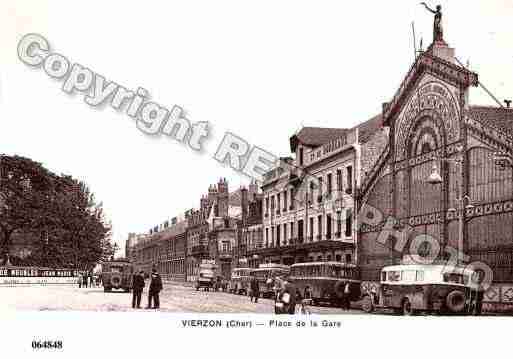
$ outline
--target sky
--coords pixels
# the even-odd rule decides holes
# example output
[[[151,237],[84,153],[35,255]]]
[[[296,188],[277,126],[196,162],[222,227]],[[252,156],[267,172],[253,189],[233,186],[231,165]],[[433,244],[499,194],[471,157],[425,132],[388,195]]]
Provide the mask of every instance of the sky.
[[[221,177],[227,178],[232,191],[250,180],[213,159],[216,150],[227,130],[278,156],[290,155],[288,138],[303,126],[351,127],[379,113],[382,103],[391,99],[413,62],[412,20],[415,25],[417,44],[423,39],[424,48],[432,41],[432,17],[417,1],[361,1],[347,2],[322,0],[300,1],[266,0],[254,1],[228,0],[136,1],[108,1],[67,2],[55,0],[2,0],[0,7],[0,153],[30,157],[55,172],[69,174],[88,183],[113,225],[113,238],[122,248],[129,232],[141,233],[190,208],[198,207],[200,196]],[[109,107],[93,108],[83,102],[83,94],[68,95],[61,90],[62,82],[51,78],[40,68],[30,68],[17,58],[18,41],[27,33],[38,33],[48,39],[52,50],[130,89],[145,88],[153,101],[167,107],[182,106],[191,122],[209,121],[210,135],[201,154],[177,141],[163,136],[149,136],[138,130],[132,118]],[[510,23],[513,13],[513,1],[451,1],[428,2],[433,7],[441,3],[445,38],[460,60],[479,74],[480,81],[500,99],[513,98],[513,28]],[[474,89],[469,97],[473,104],[495,104],[481,89]]]

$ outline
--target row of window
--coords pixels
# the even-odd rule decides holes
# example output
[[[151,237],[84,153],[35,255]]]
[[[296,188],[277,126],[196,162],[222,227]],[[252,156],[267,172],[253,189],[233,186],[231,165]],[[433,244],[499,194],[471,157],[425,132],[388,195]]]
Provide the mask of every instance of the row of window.
[[[315,220],[312,216],[309,220],[309,235],[306,241],[304,237],[305,231],[303,220],[298,220],[296,226],[293,221],[289,223],[285,223],[265,228],[265,246],[270,247],[293,244],[294,240],[300,243],[314,241],[314,224]],[[344,237],[352,237],[353,217],[352,211],[349,208],[345,213],[347,217],[343,220],[341,211],[337,211],[336,221],[331,214],[327,214],[325,220],[323,215],[318,215],[316,222],[317,226],[317,235],[316,240],[321,240],[324,234],[326,240],[342,237],[342,229],[344,221]],[[323,231],[324,220],[326,225],[326,232]],[[297,229],[297,238],[296,234]]]
[[[337,265],[310,265],[308,266],[303,266],[295,267],[291,269],[291,276],[300,277],[322,277],[341,278],[345,278],[352,279],[357,278],[357,271],[352,268],[344,268]]]
[[[279,214],[295,208],[295,197],[294,189],[291,188],[265,198],[265,212],[264,216],[268,216],[269,212]],[[333,192],[333,176],[330,171],[326,176],[326,184],[324,181],[324,177],[321,176],[316,179],[312,179],[309,183],[309,196],[311,201],[315,192],[317,192],[317,202],[322,202],[324,197],[330,198]],[[345,192],[351,194],[353,190],[353,170],[352,166],[346,166],[346,181]],[[342,169],[336,169],[336,190],[339,192],[343,192],[344,188],[342,174]]]
[[[336,254],[334,257],[330,254],[326,254],[325,256],[321,255],[316,255],[318,256],[311,255],[306,258],[300,257],[295,263],[316,262],[329,262],[334,261],[338,262],[351,263],[352,259],[351,253],[347,253],[344,255],[340,254]],[[279,260],[277,261],[266,260],[266,263],[275,263],[279,264],[280,262]],[[254,266],[257,267],[258,265],[258,261],[254,261]],[[294,259],[293,261],[287,265],[294,264]]]
[[[161,263],[158,266],[158,271],[163,275],[179,274],[183,274],[184,272],[185,267],[183,259],[178,261],[173,261]]]
[[[336,254],[334,258],[333,258],[331,254],[327,254],[324,258],[322,255],[318,255],[317,257],[311,256],[308,257],[305,262],[321,262],[325,261],[329,262],[332,261],[342,262],[343,258],[341,254]],[[347,263],[351,263],[352,257],[350,253],[346,253],[344,257],[344,262]]]

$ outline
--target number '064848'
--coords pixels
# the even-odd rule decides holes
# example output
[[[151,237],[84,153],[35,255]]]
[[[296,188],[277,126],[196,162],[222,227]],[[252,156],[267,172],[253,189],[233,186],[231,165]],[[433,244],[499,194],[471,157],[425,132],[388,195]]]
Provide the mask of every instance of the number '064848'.
[[[32,348],[36,350],[43,349],[51,350],[54,349],[62,349],[63,345],[62,341],[47,341],[35,340],[33,341],[32,342]]]

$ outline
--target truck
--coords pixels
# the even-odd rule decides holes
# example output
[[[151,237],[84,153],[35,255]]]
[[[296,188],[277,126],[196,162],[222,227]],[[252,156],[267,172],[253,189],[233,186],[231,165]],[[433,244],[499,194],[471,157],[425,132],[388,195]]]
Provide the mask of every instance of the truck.
[[[223,286],[223,279],[220,275],[219,267],[214,260],[207,260],[203,259],[199,266],[199,275],[196,281],[195,289],[198,290],[202,288],[207,291],[211,289],[216,291]]]
[[[104,289],[105,292],[110,292],[114,289],[121,289],[128,293],[132,288],[132,279],[134,271],[134,267],[129,261],[123,260],[113,260],[111,261],[102,263],[102,271],[101,276]]]

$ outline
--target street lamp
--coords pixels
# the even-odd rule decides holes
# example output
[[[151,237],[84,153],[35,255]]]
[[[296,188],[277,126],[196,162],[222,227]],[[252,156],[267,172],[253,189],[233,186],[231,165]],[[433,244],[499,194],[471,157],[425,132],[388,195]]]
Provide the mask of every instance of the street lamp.
[[[495,152],[493,156],[495,164],[502,170],[506,170],[506,167],[510,167],[513,168],[513,158],[508,154],[501,152]]]
[[[456,201],[459,209],[450,208],[446,211],[455,213],[459,212],[459,219],[458,242],[457,264],[462,264],[464,255],[464,220],[465,210],[470,209],[474,207],[471,203],[471,198],[467,195],[462,195],[460,186],[456,176],[456,180],[457,196]],[[433,185],[437,184],[441,184],[443,181],[441,175],[438,170],[436,164],[434,164],[432,173],[428,176],[427,182]],[[449,163],[451,162],[462,166],[464,160],[460,159],[442,158],[438,158],[441,164],[442,161]]]

